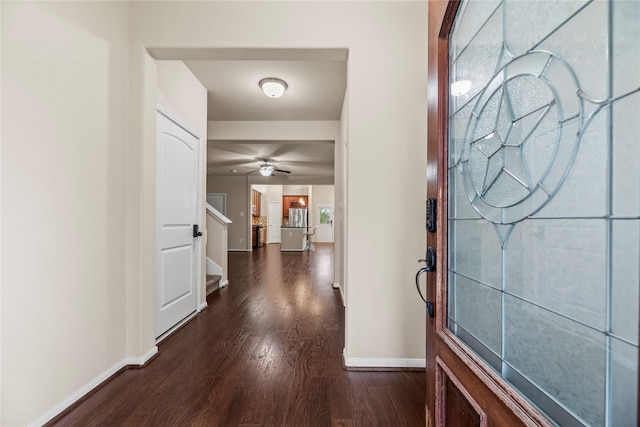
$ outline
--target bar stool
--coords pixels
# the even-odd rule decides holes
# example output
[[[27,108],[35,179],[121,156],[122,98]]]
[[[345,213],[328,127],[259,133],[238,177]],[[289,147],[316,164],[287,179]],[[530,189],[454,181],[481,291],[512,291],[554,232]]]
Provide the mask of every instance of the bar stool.
[[[315,251],[315,247],[312,243],[311,240],[311,236],[315,235],[316,231],[318,227],[316,225],[310,232],[308,227],[307,226],[307,230],[302,233],[307,236],[306,237],[307,241],[303,251]]]

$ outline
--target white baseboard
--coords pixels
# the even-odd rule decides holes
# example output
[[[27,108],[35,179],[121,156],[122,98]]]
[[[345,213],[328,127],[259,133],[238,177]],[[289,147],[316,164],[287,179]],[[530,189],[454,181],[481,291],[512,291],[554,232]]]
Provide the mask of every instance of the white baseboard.
[[[347,368],[402,368],[410,369],[421,368],[426,368],[426,360],[424,359],[381,358],[358,358],[348,357],[345,348],[343,352],[344,363]]]
[[[67,398],[46,412],[37,419],[29,423],[28,426],[39,427],[45,424],[61,413],[88,393],[127,365],[143,365],[158,352],[158,346],[153,346],[146,354],[140,357],[133,357],[125,358],[94,378]]]
[[[220,282],[219,287],[221,288],[229,285],[229,281],[227,280],[223,280],[225,281]]]
[[[133,365],[142,366],[154,356],[158,353],[158,347],[154,345],[147,353],[141,357],[135,357],[125,358],[123,366],[129,365]]]
[[[206,301],[202,303],[201,303],[197,310],[197,312],[201,312],[203,310],[207,307],[207,303]]]
[[[332,287],[335,289],[339,290],[339,295],[340,293],[341,300],[343,307],[346,307],[343,291],[341,285],[337,283],[333,283]]]

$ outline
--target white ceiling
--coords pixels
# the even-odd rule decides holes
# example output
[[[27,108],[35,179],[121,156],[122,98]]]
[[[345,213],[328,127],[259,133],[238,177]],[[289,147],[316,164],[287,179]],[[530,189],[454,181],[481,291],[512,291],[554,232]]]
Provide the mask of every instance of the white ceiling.
[[[346,86],[346,62],[332,61],[184,61],[187,66],[208,90],[208,121],[254,121],[277,120],[297,121],[314,120],[339,120]],[[259,86],[259,81],[267,77],[276,77],[285,81],[289,87],[281,98],[275,99],[265,96]]]
[[[347,51],[343,49],[151,49],[151,53],[157,59],[181,59],[208,90],[208,121],[323,121],[340,119],[347,81]],[[334,166],[334,141],[288,141],[256,140],[234,141],[209,139],[208,145],[207,171],[209,175],[239,175],[259,168],[263,158],[278,168],[291,171],[291,175],[283,174],[272,183],[303,182],[307,180],[310,184],[318,177],[324,182],[333,182]],[[265,77],[276,77],[287,81],[288,89],[281,98],[273,99],[263,95],[258,82]]]
[[[240,175],[252,172],[257,176],[261,175],[256,172],[265,159],[277,168],[291,171],[291,175],[297,177],[333,177],[334,159],[334,141],[328,141],[235,141],[209,140],[208,145],[208,174],[213,175]],[[276,175],[287,175],[276,172]]]

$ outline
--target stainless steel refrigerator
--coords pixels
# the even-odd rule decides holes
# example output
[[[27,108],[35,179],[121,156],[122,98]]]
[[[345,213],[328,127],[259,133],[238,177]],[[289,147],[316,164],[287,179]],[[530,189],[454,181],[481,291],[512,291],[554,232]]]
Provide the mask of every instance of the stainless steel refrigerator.
[[[289,220],[288,227],[307,227],[308,221],[308,209],[304,208],[289,208]]]

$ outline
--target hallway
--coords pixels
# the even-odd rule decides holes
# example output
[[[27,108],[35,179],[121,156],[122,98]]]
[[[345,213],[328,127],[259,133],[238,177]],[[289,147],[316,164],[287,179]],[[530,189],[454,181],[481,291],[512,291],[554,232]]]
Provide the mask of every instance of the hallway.
[[[146,369],[126,370],[54,425],[61,426],[320,426],[424,426],[425,382],[424,372],[348,372],[342,367],[344,312],[338,291],[333,289],[333,244],[317,244],[315,252],[281,253],[278,245],[268,245],[251,253],[234,252],[229,254],[229,286],[215,292],[208,297],[208,308],[159,345],[160,354]]]

